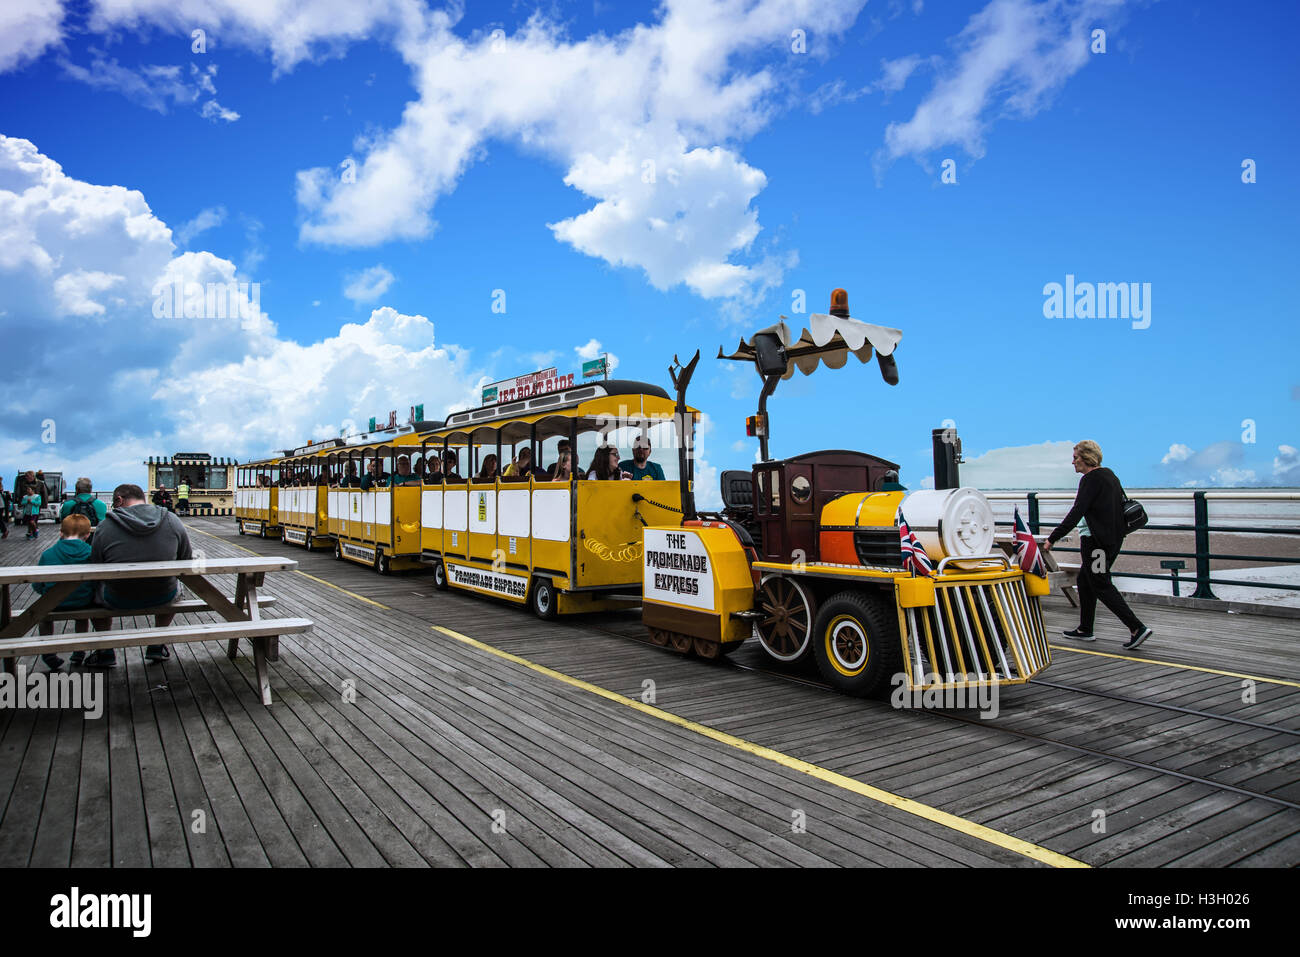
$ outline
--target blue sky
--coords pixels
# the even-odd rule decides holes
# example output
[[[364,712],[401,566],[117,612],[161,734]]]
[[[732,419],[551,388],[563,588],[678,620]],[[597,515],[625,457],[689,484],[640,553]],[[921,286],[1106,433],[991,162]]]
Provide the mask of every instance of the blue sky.
[[[690,401],[708,413],[704,476],[752,462],[755,443],[743,436],[760,384],[752,371],[712,356],[785,313],[802,290],[810,311],[825,312],[832,287],[846,286],[855,317],[903,330],[897,388],[860,364],[783,382],[771,403],[774,455],[843,446],[900,461],[904,483],[917,488],[930,473],[929,431],[951,419],[964,437],[967,482],[991,488],[1073,486],[1068,445],[1092,437],[1128,486],[1300,485],[1294,278],[1297,249],[1296,9],[1290,4],[1067,2],[730,2],[435,6],[416,0],[255,5],[244,0],[41,2],[7,4],[0,30],[0,313],[11,347],[0,442],[4,475],[37,465],[93,475],[98,488],[143,477],[141,458],[186,449],[247,459],[422,401],[431,416],[465,404],[478,384],[552,364],[571,372],[596,348],[618,357],[617,375],[664,384],[672,354],[704,353]],[[245,321],[156,317],[152,308],[160,280],[255,282],[257,307]],[[1150,326],[1119,318],[1046,318],[1044,286],[1077,282],[1150,284]],[[492,312],[494,290],[505,291],[506,313]],[[1243,160],[1254,160],[1256,182],[1243,183]]]

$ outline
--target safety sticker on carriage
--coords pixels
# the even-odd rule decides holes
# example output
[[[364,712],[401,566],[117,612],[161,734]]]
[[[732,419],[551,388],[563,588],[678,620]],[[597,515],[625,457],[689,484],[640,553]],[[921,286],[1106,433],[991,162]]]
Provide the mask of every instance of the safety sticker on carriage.
[[[714,581],[710,558],[700,538],[692,532],[646,529],[644,535],[644,567],[643,594],[648,599],[709,610],[713,609]]]
[[[450,583],[455,586],[469,588],[490,593],[517,600],[523,600],[527,594],[528,579],[524,577],[480,570],[475,568],[448,563],[446,567]]]

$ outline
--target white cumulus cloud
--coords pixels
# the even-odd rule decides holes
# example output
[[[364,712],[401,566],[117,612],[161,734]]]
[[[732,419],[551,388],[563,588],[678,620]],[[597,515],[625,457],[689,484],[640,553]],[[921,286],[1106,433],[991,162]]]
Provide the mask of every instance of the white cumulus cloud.
[[[10,1],[0,5],[0,73],[13,69],[39,57],[46,49],[60,42],[63,11],[61,0],[26,0],[22,3]]]
[[[344,296],[358,304],[376,300],[385,293],[395,280],[394,275],[382,265],[377,265],[346,277],[346,284],[343,291]]]
[[[29,141],[0,135],[0,314],[6,315],[7,360],[25,373],[0,379],[0,401],[7,412],[0,424],[0,447],[7,461],[36,462],[46,468],[91,475],[102,485],[143,479],[142,459],[188,447],[243,459],[294,445],[386,411],[424,402],[431,416],[472,404],[471,384],[479,375],[465,350],[435,341],[431,321],[378,308],[364,324],[347,324],[308,346],[284,337],[260,306],[259,286],[242,279],[234,264],[203,249],[177,253],[170,228],[152,213],[140,191],[76,181]],[[199,316],[174,307],[173,289],[198,291]],[[42,421],[54,419],[58,440],[52,445],[41,443]],[[224,316],[206,310],[212,293],[221,294]]]
[[[939,65],[937,80],[909,120],[888,124],[884,146],[875,158],[878,172],[898,158],[909,155],[922,158],[938,148],[955,144],[975,159],[984,155],[986,135],[994,120],[1004,117],[1028,118],[1044,108],[1065,82],[1085,65],[1090,57],[1090,33],[1100,20],[1112,31],[1124,0],[994,0],[971,18],[954,42],[957,53],[951,62]],[[901,84],[917,65],[906,57],[886,65],[885,84]]]

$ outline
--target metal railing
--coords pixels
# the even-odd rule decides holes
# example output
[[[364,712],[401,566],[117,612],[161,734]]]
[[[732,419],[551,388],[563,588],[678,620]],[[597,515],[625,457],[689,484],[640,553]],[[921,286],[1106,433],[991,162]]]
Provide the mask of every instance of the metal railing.
[[[1280,564],[1300,564],[1300,558],[1278,555],[1222,554],[1211,551],[1210,538],[1211,533],[1241,533],[1290,536],[1300,535],[1300,523],[1289,527],[1263,524],[1233,525],[1211,525],[1209,519],[1210,502],[1264,503],[1269,502],[1300,502],[1300,491],[1197,490],[1193,491],[1161,491],[1132,493],[1130,497],[1143,503],[1166,501],[1191,501],[1193,509],[1193,524],[1148,524],[1140,531],[1173,531],[1194,533],[1194,552],[1174,552],[1124,549],[1126,555],[1192,560],[1194,565],[1195,598],[1218,599],[1211,586],[1224,585],[1300,592],[1300,584],[1212,577],[1211,561],[1256,561]],[[1025,519],[1033,535],[1040,535],[1043,527],[1053,528],[1056,523],[1042,520],[1041,503],[1066,503],[1065,512],[1075,499],[1075,493],[1069,491],[1026,492],[985,492],[990,501],[1026,502],[1027,508]],[[1139,578],[1173,582],[1174,594],[1178,594],[1178,576],[1124,571],[1116,574],[1116,578]],[[1052,551],[1079,552],[1079,548],[1056,545]],[[1015,520],[994,522],[996,526],[1012,527]]]

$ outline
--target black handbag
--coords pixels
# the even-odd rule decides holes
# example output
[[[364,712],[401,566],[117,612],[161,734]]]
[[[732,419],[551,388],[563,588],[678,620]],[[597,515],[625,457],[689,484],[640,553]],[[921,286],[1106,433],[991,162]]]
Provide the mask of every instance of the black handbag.
[[[1122,510],[1126,536],[1148,525],[1149,518],[1144,507],[1139,502],[1128,497],[1121,484],[1121,492],[1123,496]]]

